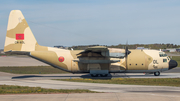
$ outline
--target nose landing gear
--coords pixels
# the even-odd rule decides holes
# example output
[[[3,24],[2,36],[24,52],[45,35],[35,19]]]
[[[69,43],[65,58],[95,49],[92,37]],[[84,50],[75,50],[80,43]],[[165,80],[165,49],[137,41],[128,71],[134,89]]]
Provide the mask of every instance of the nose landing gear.
[[[154,76],[159,76],[160,74],[160,72],[158,71],[156,72],[154,72]]]

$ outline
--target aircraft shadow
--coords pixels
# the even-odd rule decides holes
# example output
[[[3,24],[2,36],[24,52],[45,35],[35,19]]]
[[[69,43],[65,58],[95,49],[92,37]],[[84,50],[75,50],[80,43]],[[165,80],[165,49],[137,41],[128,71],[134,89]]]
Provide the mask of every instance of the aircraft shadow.
[[[112,75],[110,74],[106,77],[99,77],[101,76],[96,77],[92,77],[88,74],[83,75],[85,74],[82,75],[78,75],[80,76],[74,75],[73,77],[72,75],[68,76],[47,76],[35,75],[31,75],[17,76],[11,78],[14,79],[21,79],[34,78],[34,79],[38,78],[42,78],[43,80],[43,78],[56,79],[67,79],[76,78],[80,78],[95,79],[104,79],[119,78],[154,78],[163,77],[167,77],[171,75],[166,75],[154,76],[153,74],[149,75],[142,75],[144,74],[140,75],[129,75],[123,74],[117,75],[119,74]]]
[[[65,79],[78,78],[82,78],[95,79],[111,79],[112,77],[112,75],[108,75],[107,77],[99,77],[101,76],[97,77],[92,77],[88,74],[84,74],[86,75],[75,76],[77,75],[71,76],[73,75],[69,76],[45,76],[35,75],[31,75],[17,76],[11,78],[14,79],[22,79],[33,78],[37,79],[35,78],[44,78],[57,79]]]
[[[48,78],[46,77],[53,78],[68,78],[75,77],[73,78],[82,77],[80,76],[46,76],[32,75],[26,75],[24,76],[20,76],[12,77],[12,79],[19,79],[32,78],[40,78],[38,77],[43,78]]]

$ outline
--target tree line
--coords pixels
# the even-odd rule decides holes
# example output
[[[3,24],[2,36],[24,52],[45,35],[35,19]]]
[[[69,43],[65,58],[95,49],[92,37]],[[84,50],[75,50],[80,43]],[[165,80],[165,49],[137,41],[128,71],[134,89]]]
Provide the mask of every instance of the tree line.
[[[124,49],[127,45],[129,49],[136,49],[138,47],[142,47],[150,49],[161,49],[176,48],[180,48],[180,45],[173,44],[167,43],[168,44],[161,43],[163,44],[154,43],[156,44],[130,44],[126,45],[126,44],[113,45],[107,46],[109,45],[101,45],[97,44],[93,45],[81,45],[69,47],[69,49],[73,48],[75,50],[83,50],[89,47],[100,46],[105,46],[109,48],[120,48]]]

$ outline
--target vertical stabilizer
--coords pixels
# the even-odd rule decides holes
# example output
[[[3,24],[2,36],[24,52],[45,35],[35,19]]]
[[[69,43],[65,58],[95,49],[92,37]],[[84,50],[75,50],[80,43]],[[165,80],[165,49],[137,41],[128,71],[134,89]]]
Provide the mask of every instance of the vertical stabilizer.
[[[35,50],[35,46],[38,45],[36,40],[33,34],[24,17],[21,11],[19,10],[12,10],[10,13],[8,22],[7,31],[5,42],[4,48],[4,52],[11,51],[21,51],[28,52],[33,51]]]

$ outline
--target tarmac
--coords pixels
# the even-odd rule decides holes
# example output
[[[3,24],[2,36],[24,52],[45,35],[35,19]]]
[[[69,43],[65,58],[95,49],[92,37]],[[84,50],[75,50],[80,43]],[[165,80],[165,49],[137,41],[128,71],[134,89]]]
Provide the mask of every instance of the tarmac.
[[[102,93],[81,93],[61,94],[10,94],[0,95],[0,101],[20,101],[18,100],[27,101],[33,100],[38,101],[86,101],[84,100],[91,101],[146,101],[154,100],[173,101],[179,101],[180,99],[180,87],[159,86],[155,86],[133,85],[111,84],[90,83],[74,82],[61,81],[53,80],[51,79],[79,78],[89,78],[88,74],[43,74],[25,75],[15,74],[0,72],[0,85],[17,85],[21,86],[38,87],[56,89],[88,89],[92,91],[104,92]],[[156,77],[157,76],[140,74],[136,74],[121,74],[120,76],[114,75],[112,75],[112,77],[117,76],[115,77],[128,78],[132,78],[147,77],[151,78],[152,77]],[[158,76],[158,77],[162,77],[164,76],[169,77],[173,75],[173,77],[180,77],[180,73],[162,73],[162,76]]]
[[[125,93],[92,93],[74,94],[26,94],[4,95],[0,95],[0,101],[179,101],[180,99],[180,98],[179,94],[163,93],[164,94],[156,93],[127,93],[123,92]]]
[[[44,63],[34,59],[28,56],[22,55],[20,56],[0,56],[0,67],[4,67],[19,66],[50,66]]]

